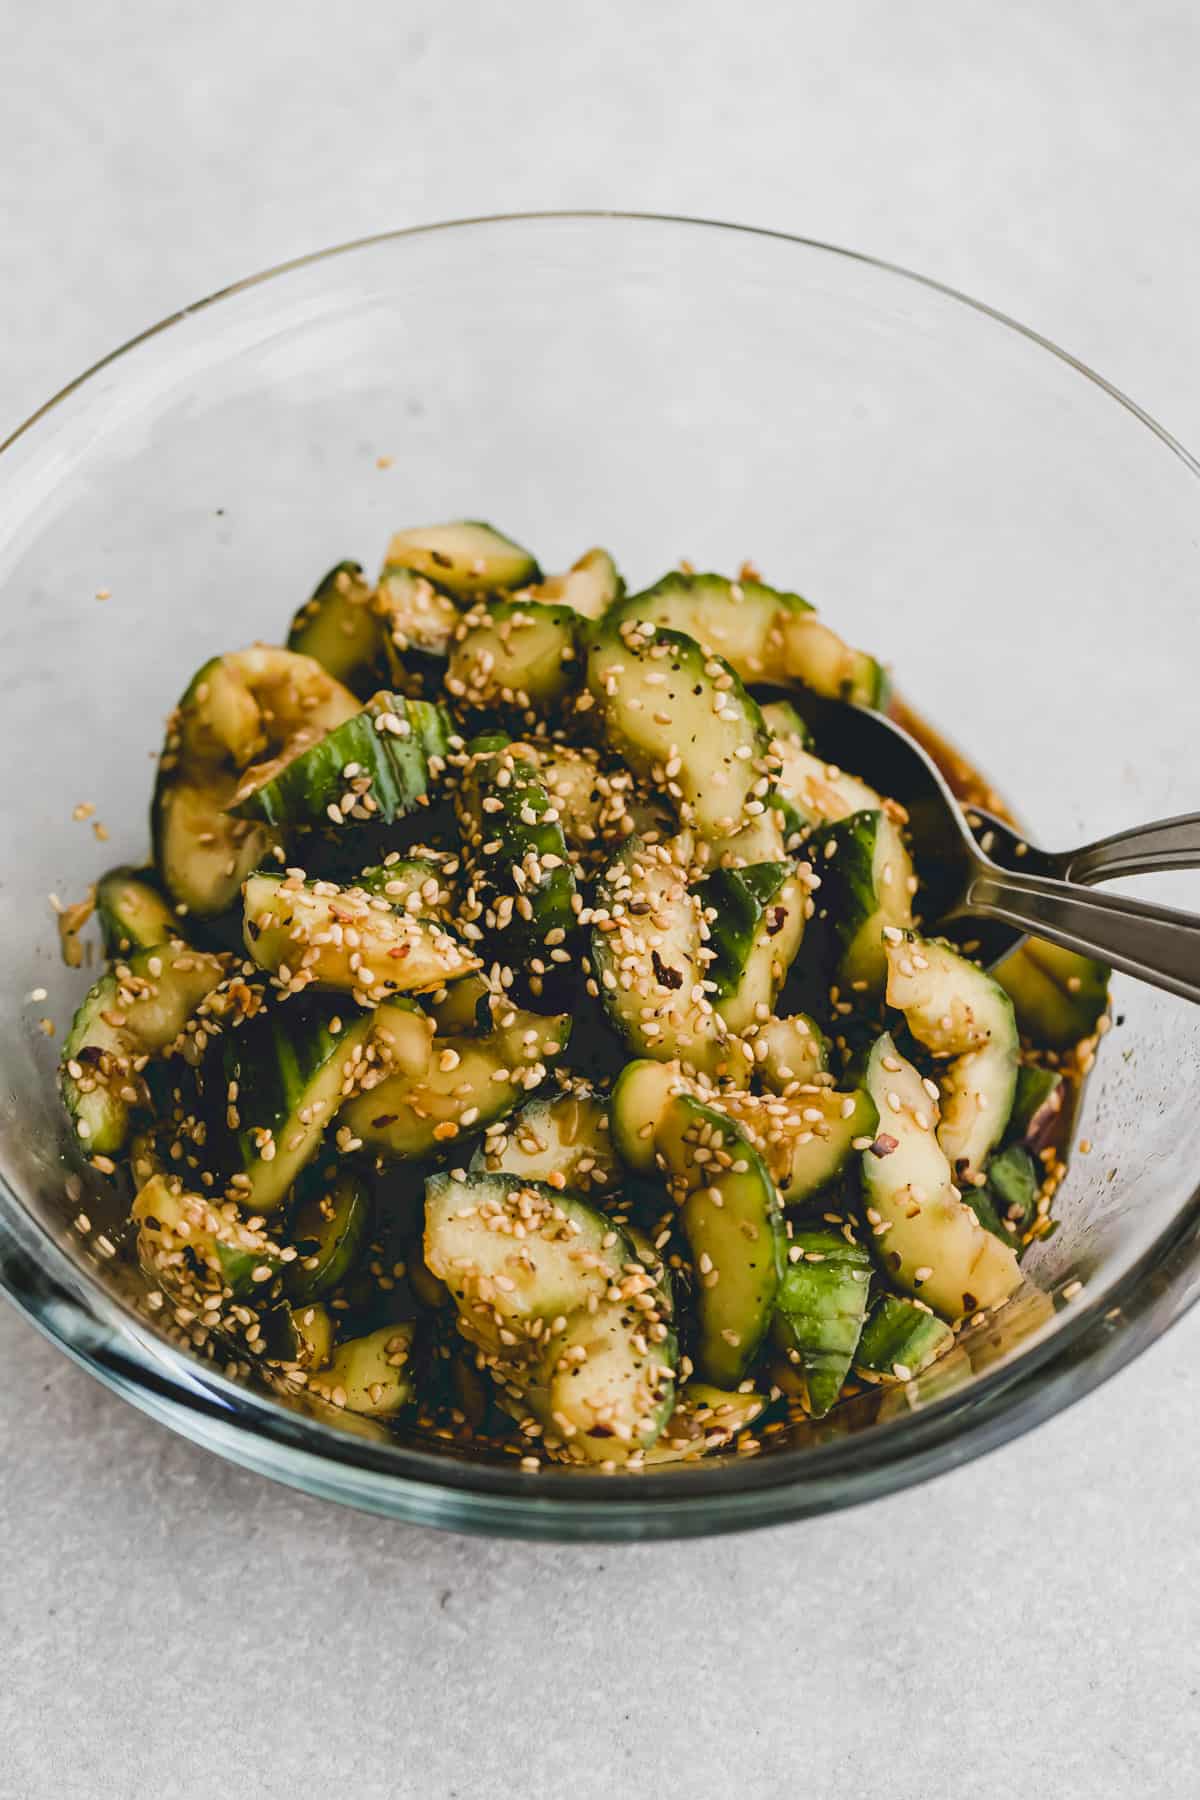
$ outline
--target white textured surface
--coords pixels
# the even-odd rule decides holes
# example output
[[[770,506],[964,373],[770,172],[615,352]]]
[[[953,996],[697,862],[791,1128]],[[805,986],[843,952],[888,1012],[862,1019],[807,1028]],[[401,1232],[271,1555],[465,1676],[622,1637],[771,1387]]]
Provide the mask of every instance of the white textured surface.
[[[79,1373],[8,1310],[0,1312],[0,1468],[0,1792],[14,1800],[288,1795],[333,1786],[351,1799],[650,1794],[921,1797],[949,1792],[1186,1797],[1200,1789],[1200,1589],[1195,1524],[1198,1317],[1099,1394],[1001,1454],[867,1511],[740,1539],[640,1549],[531,1547],[439,1536],[328,1509],[226,1467],[146,1422]],[[1124,387],[1194,447],[1200,440],[1200,361],[1197,357],[1200,15],[1191,4],[829,5],[590,2],[239,5],[61,0],[22,17],[0,0],[0,295],[0,434],[91,359],[176,305],[284,256],[385,226],[472,212],[555,205],[625,205],[742,218],[870,249],[967,288],[1054,336]]]

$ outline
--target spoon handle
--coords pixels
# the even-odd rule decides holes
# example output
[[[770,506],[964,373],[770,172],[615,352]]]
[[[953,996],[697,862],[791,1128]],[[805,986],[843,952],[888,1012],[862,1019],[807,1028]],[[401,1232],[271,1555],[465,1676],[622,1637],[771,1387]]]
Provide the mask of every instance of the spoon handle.
[[[970,879],[960,910],[1000,920],[1093,958],[1182,997],[1200,1004],[1200,916],[1123,897],[1084,891],[1080,887],[1033,874],[1017,873],[981,862]]]
[[[1089,884],[1141,874],[1200,867],[1200,814],[1192,813],[1161,820],[1120,832],[1080,849],[1055,858],[1064,879],[1076,883]]]

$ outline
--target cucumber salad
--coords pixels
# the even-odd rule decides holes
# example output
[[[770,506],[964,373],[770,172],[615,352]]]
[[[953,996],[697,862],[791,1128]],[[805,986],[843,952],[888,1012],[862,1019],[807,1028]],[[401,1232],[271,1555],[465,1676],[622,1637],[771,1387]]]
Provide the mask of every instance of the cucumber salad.
[[[747,1453],[876,1385],[909,1382],[1022,1285],[1021,1252],[1051,1228],[1074,1091],[1106,1026],[1107,970],[1029,939],[989,972],[925,921],[901,804],[824,758],[805,721],[805,692],[888,707],[885,670],[845,643],[798,594],[769,587],[747,566],[735,579],[681,568],[631,595],[603,549],[547,579],[529,553],[487,524],[461,522],[397,533],[376,583],[353,561],[335,567],[293,619],[284,647],[262,643],[216,655],[193,675],[169,721],[152,798],[152,865],[110,871],[92,892],[108,964],[76,1013],[61,1059],[61,1090],[80,1154],[112,1184],[128,1220],[116,1253],[139,1262],[161,1322],[219,1365],[415,1436],[542,1462],[639,1469],[731,1448]]]

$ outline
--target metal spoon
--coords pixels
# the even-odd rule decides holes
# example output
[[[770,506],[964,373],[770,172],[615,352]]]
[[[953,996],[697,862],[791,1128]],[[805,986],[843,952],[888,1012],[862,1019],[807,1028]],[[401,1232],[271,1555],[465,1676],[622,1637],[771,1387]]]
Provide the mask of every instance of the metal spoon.
[[[1018,858],[1019,834],[974,806],[966,810],[981,821],[978,841],[963,809],[935,764],[911,736],[881,713],[805,692],[800,703],[822,757],[855,773],[905,806],[909,815],[914,861],[922,882],[921,908],[926,922],[959,937],[970,919],[984,961],[993,963],[1028,931],[1200,1004],[1200,916],[1126,897],[1090,893],[1090,884],[1124,876],[1200,866],[1200,814],[1184,815],[1131,829],[1075,851],[1054,854],[1029,845]]]

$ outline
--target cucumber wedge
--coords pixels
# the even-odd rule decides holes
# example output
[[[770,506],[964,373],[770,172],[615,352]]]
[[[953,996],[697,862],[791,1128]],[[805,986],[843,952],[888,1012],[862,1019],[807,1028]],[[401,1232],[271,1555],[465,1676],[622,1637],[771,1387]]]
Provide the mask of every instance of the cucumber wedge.
[[[789,1246],[789,1264],[781,1284],[772,1334],[805,1381],[808,1412],[822,1418],[836,1402],[855,1356],[866,1315],[873,1264],[868,1251],[831,1229],[795,1232]]]
[[[382,634],[385,660],[393,683],[405,694],[419,690],[427,683],[441,685],[461,615],[453,600],[422,576],[404,568],[384,566],[372,602]]]
[[[207,1196],[185,1192],[178,1181],[158,1174],[140,1188],[130,1214],[137,1229],[137,1255],[148,1280],[180,1302],[194,1306],[213,1294],[232,1299],[267,1299],[282,1267],[279,1244],[259,1228],[250,1228],[231,1202],[219,1203]]]
[[[813,748],[812,732],[805,719],[791,701],[775,701],[762,706],[763,717],[774,742],[790,749],[809,750]]]
[[[1012,999],[1019,1029],[1043,1047],[1063,1051],[1095,1033],[1098,1022],[1107,1009],[1111,971],[1103,965],[1040,939],[1026,938],[992,969],[993,978]]]
[[[655,1150],[667,1175],[669,1191],[680,1208],[681,1226],[689,1246],[697,1282],[695,1293],[698,1328],[695,1365],[703,1380],[734,1388],[745,1376],[769,1328],[783,1274],[785,1240],[780,1199],[765,1165],[746,1134],[724,1115],[685,1093],[670,1098],[654,1135]]]
[[[676,1093],[699,1093],[696,1084],[684,1076],[678,1062],[641,1058],[626,1063],[614,1085],[609,1104],[610,1127],[614,1146],[624,1166],[636,1174],[649,1175],[655,1171],[655,1135],[670,1100]]]
[[[91,1154],[111,1155],[122,1148],[129,1135],[131,1110],[149,1103],[143,1072],[147,1061],[175,1043],[194,1013],[225,977],[227,960],[174,942],[141,951],[97,980],[77,1012],[64,1045],[60,1074],[62,1096],[79,1142]]]
[[[570,606],[540,603],[522,596],[510,599],[493,598],[477,603],[458,625],[446,679],[447,691],[464,706],[481,711],[501,707],[536,711],[556,706],[581,681],[582,671],[578,648],[579,616]]]
[[[492,737],[476,740],[456,798],[470,884],[461,915],[473,939],[486,941],[500,961],[518,971],[528,966],[539,979],[569,956],[562,946],[576,931],[575,884],[559,814],[539,778],[536,765],[521,753],[521,748]]]
[[[874,1137],[879,1117],[874,1099],[861,1088],[843,1093],[821,1083],[794,1084],[786,1096],[759,1096],[726,1092],[714,1098],[713,1104],[737,1122],[761,1153],[786,1207],[806,1205],[843,1174],[861,1141]]]
[[[689,1381],[679,1392],[676,1405],[660,1437],[643,1459],[646,1467],[696,1458],[728,1447],[740,1433],[756,1421],[768,1405],[768,1397],[760,1393],[724,1390],[698,1381]]]
[[[887,1002],[904,1013],[911,1033],[937,1057],[951,1059],[939,1079],[942,1111],[937,1138],[953,1168],[973,1173],[982,1169],[989,1152],[1003,1139],[1016,1091],[1019,1043],[1012,1003],[1002,988],[978,966],[943,943],[908,936],[886,944],[888,967]]]
[[[546,579],[527,591],[527,597],[534,601],[568,608],[581,618],[594,620],[599,618],[622,596],[624,585],[611,555],[605,549],[595,548],[585,553],[565,573]]]
[[[664,788],[676,805],[681,821],[709,840],[727,837],[764,810],[773,783],[767,774],[768,733],[760,711],[731,666],[707,655],[691,637],[629,621],[620,629],[605,618],[595,630],[588,653],[587,682],[611,746],[656,787]]]
[[[813,614],[784,614],[779,621],[778,663],[772,668],[774,679],[795,679],[817,693],[872,708],[882,708],[887,704],[889,684],[886,669],[872,656],[849,645]]]
[[[535,1096],[511,1118],[488,1133],[469,1164],[471,1172],[501,1172],[524,1179],[547,1180],[586,1196],[592,1191],[601,1192],[615,1188],[620,1175],[609,1131],[607,1105],[582,1083],[551,1097]]]
[[[345,991],[370,1006],[400,993],[433,992],[480,967],[480,960],[435,920],[426,920],[393,908],[387,899],[325,883],[307,883],[294,876],[255,874],[245,884],[245,943],[250,956],[292,995],[312,986]]]
[[[407,569],[421,575],[446,592],[465,599],[500,590],[524,587],[541,579],[541,571],[530,553],[489,525],[479,521],[458,521],[447,524],[413,528],[394,534],[389,544],[384,566]]]
[[[817,913],[833,936],[838,983],[872,1000],[882,993],[888,975],[884,931],[906,931],[911,928],[914,881],[911,859],[896,826],[883,811],[861,811],[813,831],[805,849],[821,885],[816,896]]]
[[[790,804],[801,823],[813,826],[837,821],[857,812],[882,810],[883,798],[864,781],[815,755],[792,737],[781,738],[777,733],[773,741],[773,751],[781,765],[777,780],[778,794]]]
[[[96,915],[101,928],[106,956],[114,957],[152,948],[181,936],[178,917],[153,884],[153,872],[122,867],[107,872],[96,885]]]
[[[360,712],[296,754],[290,745],[277,759],[246,769],[231,806],[240,816],[280,827],[391,823],[426,805],[444,767],[453,726],[443,706],[383,691],[376,694]]]
[[[863,1329],[855,1357],[855,1372],[864,1379],[906,1381],[917,1375],[953,1343],[953,1332],[942,1320],[925,1308],[901,1296],[883,1294],[875,1304]]]
[[[715,1008],[731,1032],[740,1033],[764,1021],[771,1012],[803,939],[809,890],[790,862],[758,864],[740,869],[718,869],[701,885],[700,896],[709,924],[711,946],[717,952],[708,973],[716,986]]]
[[[371,1216],[370,1194],[361,1179],[352,1171],[334,1166],[313,1172],[318,1179],[308,1182],[308,1170],[302,1180],[305,1191],[288,1223],[287,1238],[298,1254],[284,1266],[284,1292],[294,1307],[303,1307],[340,1285],[352,1271],[367,1242]]]
[[[444,861],[426,857],[404,859],[393,853],[384,863],[363,869],[352,885],[368,895],[386,899],[394,910],[406,912],[414,917],[433,918],[448,924],[454,902],[453,877],[447,873]]]
[[[801,1013],[780,1018],[773,1017],[760,1025],[754,1040],[757,1071],[764,1085],[777,1094],[787,1095],[825,1072],[828,1066],[828,1043],[819,1026],[809,1015]]]
[[[501,1021],[489,1036],[436,1039],[430,1064],[422,1074],[392,1074],[344,1106],[339,1119],[356,1139],[387,1156],[415,1160],[446,1148],[458,1138],[476,1133],[513,1111],[546,1078],[548,1063],[562,1054],[569,1040],[570,1015],[551,1017],[511,1010],[500,1012]]]
[[[544,1366],[546,1397],[540,1410],[543,1421],[564,1438],[564,1453],[571,1461],[619,1463],[653,1448],[674,1409],[677,1342],[655,1301],[653,1278],[630,1267],[618,1270],[613,1283],[627,1292],[623,1299],[577,1310],[552,1341]],[[649,1302],[651,1310],[642,1310],[641,1301]]]
[[[934,1133],[938,1111],[914,1066],[899,1055],[889,1033],[877,1038],[867,1061],[866,1085],[879,1111],[882,1127],[876,1143],[862,1157],[862,1179],[868,1219],[875,1231],[873,1246],[895,1284],[920,1298],[951,1320],[1004,1302],[1021,1282],[1015,1252],[983,1228],[953,1182],[950,1164]]]
[[[269,857],[280,836],[268,826],[234,816],[227,810],[234,802],[241,780],[236,773],[207,768],[192,779],[178,773],[160,777],[155,789],[151,825],[156,870],[166,891],[184,912],[201,919],[215,918],[234,907],[246,876]]]
[[[761,681],[773,674],[780,644],[779,621],[785,615],[811,614],[809,603],[796,594],[776,590],[756,580],[733,581],[712,573],[688,574],[673,570],[649,589],[620,602],[614,621],[643,621],[681,633],[697,641],[707,653],[724,658],[745,681]]]
[[[358,562],[344,561],[335,565],[317,586],[312,595],[294,617],[287,640],[287,650],[313,658],[339,682],[357,693],[365,683],[368,693],[379,685],[382,639],[381,623],[373,608],[373,593]]]
[[[346,1340],[337,1348],[327,1365],[310,1378],[307,1391],[340,1408],[370,1417],[390,1418],[405,1410],[416,1398],[412,1353],[415,1325],[410,1319],[387,1324],[366,1335]]]

